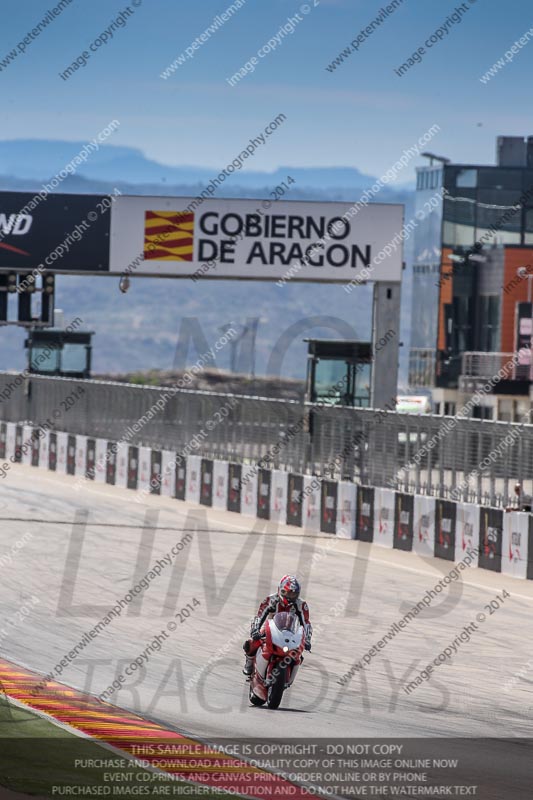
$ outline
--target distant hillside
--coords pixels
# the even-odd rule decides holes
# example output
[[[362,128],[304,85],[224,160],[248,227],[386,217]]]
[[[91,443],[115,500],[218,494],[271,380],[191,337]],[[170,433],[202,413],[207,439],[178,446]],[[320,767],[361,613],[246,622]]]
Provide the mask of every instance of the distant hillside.
[[[138,149],[107,144],[90,154],[86,162],[77,170],[77,174],[94,181],[121,181],[133,184],[149,184],[157,188],[157,193],[166,193],[164,184],[190,187],[208,183],[224,167],[174,166],[162,164],[148,158]],[[363,190],[374,183],[375,178],[362,172],[354,167],[298,167],[282,166],[273,172],[253,171],[253,156],[242,163],[247,169],[236,170],[224,183],[224,192],[228,186],[256,190],[260,187],[274,186],[291,174],[294,178],[299,189],[317,191],[334,189],[350,191],[352,200]],[[0,141],[0,174],[33,181],[47,179],[56,174],[80,152],[86,143],[38,140],[18,140],[14,141]],[[385,187],[382,193],[385,202],[390,202],[390,196],[396,193]]]

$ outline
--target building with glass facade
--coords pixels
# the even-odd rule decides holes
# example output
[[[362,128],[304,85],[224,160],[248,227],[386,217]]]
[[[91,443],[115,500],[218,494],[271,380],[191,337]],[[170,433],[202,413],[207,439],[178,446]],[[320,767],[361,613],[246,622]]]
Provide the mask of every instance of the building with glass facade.
[[[415,232],[413,271],[412,337],[409,358],[409,382],[412,389],[431,388],[436,413],[455,414],[471,395],[485,386],[480,401],[474,409],[474,415],[483,418],[518,420],[529,411],[530,382],[533,377],[531,360],[533,253],[533,137],[500,137],[497,141],[497,166],[439,163],[417,169],[416,210],[432,208],[421,220]]]

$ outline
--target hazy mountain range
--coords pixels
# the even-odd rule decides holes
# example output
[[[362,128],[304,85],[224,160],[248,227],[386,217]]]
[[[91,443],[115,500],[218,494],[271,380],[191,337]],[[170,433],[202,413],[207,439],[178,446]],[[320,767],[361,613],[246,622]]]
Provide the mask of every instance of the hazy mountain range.
[[[197,166],[172,166],[161,164],[144,156],[141,150],[124,146],[102,145],[99,150],[92,152],[84,165],[78,168],[77,174],[93,181],[119,181],[131,184],[147,184],[158,187],[158,193],[168,194],[178,186],[194,187],[207,184],[225,165],[209,168]],[[224,181],[224,192],[227,187],[250,189],[275,186],[290,174],[294,179],[299,190],[349,192],[351,199],[356,200],[358,194],[373,183],[375,178],[353,167],[309,168],[282,166],[273,172],[249,171],[253,161],[252,157],[242,162],[246,170],[237,170]],[[0,141],[0,175],[24,179],[45,181],[56,174],[84,148],[85,142],[69,142],[38,140]],[[385,188],[380,192],[384,202],[393,202],[399,192]],[[414,188],[407,185],[406,190]]]
[[[304,378],[306,367],[306,348],[301,339],[310,336],[337,336],[338,332],[326,325],[325,317],[338,318],[351,324],[357,337],[364,339],[369,337],[371,307],[369,286],[349,295],[342,291],[342,286],[317,284],[288,284],[281,289],[271,282],[203,281],[145,279],[133,280],[131,290],[125,296],[119,292],[116,278],[60,277],[57,281],[57,307],[64,309],[66,320],[80,315],[86,328],[95,331],[93,365],[95,371],[108,373],[157,368],[170,369],[174,364],[180,326],[184,318],[197,317],[208,343],[214,343],[220,336],[220,327],[230,322],[241,324],[258,317],[256,372],[263,374],[275,341],[283,331],[300,322],[293,345],[288,348],[282,374],[292,377]],[[105,193],[117,187],[124,194],[195,196],[222,169],[187,166],[167,166],[146,158],[139,149],[103,144],[76,172],[61,183],[57,192]],[[291,174],[295,181],[291,187],[290,200],[357,201],[364,190],[374,183],[375,178],[354,167],[308,168],[286,166],[273,172],[239,171],[230,176],[218,190],[219,197],[268,197],[268,192]],[[81,151],[85,143],[38,140],[0,141],[0,188],[5,191],[38,191]],[[1,331],[0,369],[22,368],[25,362],[22,347],[24,331],[3,327]],[[409,185],[396,189],[385,186],[376,198],[379,202],[405,203],[407,217],[413,210],[414,188]],[[404,272],[401,363],[405,369],[409,330],[410,302],[410,272],[410,268]],[[228,347],[220,356],[218,366],[229,367],[230,355]],[[409,266],[411,260],[411,244],[409,240],[404,257]],[[192,364],[198,355],[192,346],[187,360]]]

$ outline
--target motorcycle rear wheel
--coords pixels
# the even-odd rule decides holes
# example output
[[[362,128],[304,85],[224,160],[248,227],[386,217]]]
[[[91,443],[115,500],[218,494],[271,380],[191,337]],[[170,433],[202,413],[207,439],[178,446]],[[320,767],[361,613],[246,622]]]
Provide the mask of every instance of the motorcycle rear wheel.
[[[278,709],[282,699],[284,691],[286,679],[286,669],[281,669],[272,684],[269,686],[266,704],[268,708],[273,710]]]

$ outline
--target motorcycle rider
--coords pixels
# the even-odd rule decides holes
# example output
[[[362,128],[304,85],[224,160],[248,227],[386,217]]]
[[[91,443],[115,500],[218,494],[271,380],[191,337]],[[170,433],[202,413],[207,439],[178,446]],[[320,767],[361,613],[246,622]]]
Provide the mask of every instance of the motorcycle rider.
[[[287,611],[294,611],[304,629],[305,637],[305,650],[310,651],[311,647],[312,628],[309,617],[309,606],[299,598],[301,589],[300,584],[296,577],[292,575],[284,575],[279,583],[276,593],[268,596],[260,605],[256,616],[251,623],[251,638],[244,643],[243,648],[246,654],[246,660],[243,673],[248,676],[252,675],[255,656],[260,646],[261,634],[260,630],[267,618],[271,617],[278,612]]]

